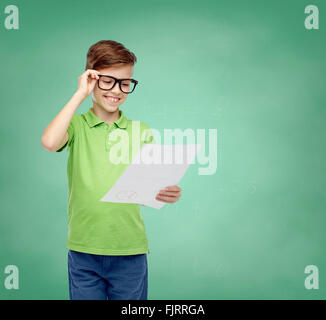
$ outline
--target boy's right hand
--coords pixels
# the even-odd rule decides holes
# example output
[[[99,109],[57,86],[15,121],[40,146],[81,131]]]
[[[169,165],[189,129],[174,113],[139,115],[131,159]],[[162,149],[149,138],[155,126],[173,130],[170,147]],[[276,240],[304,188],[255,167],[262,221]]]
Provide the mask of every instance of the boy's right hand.
[[[100,74],[100,72],[96,70],[91,69],[87,69],[84,73],[82,73],[80,77],[78,79],[78,88],[77,92],[81,94],[83,97],[84,98],[88,97],[89,95],[92,91],[95,85],[97,80],[99,79],[98,74]]]

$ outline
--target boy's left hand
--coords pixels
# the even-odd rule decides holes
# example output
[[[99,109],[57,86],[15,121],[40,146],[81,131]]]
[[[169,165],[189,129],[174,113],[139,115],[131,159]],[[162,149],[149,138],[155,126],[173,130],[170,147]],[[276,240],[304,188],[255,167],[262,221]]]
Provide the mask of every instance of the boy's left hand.
[[[155,199],[163,202],[170,203],[174,203],[179,200],[179,199],[181,196],[181,187],[175,185],[173,186],[169,186],[164,189],[165,190],[160,190]]]

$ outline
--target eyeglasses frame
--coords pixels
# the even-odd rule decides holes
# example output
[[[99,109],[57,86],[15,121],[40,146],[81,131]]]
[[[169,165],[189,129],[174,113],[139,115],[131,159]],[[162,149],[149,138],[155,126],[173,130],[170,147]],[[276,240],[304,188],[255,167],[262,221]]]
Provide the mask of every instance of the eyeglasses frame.
[[[115,86],[117,82],[119,85],[120,91],[126,94],[130,94],[130,93],[134,92],[135,89],[138,83],[138,81],[137,80],[128,78],[118,79],[112,76],[98,74],[99,77],[107,77],[111,78],[115,81],[113,85],[110,89],[104,89],[100,87],[99,83],[100,79],[98,79],[97,84],[98,84],[98,88],[102,90],[107,91],[112,90]],[[122,90],[121,86],[121,82],[125,80],[130,80],[135,84],[133,89],[132,91],[127,93]]]

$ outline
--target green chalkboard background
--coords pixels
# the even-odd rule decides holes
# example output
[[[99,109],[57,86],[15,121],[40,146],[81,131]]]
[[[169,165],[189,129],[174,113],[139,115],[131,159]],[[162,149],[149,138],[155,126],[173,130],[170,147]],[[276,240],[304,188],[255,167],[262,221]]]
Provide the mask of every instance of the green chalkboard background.
[[[68,299],[67,256],[67,181],[66,174],[67,152],[52,153],[42,148],[41,135],[48,124],[68,101],[77,88],[77,79],[84,69],[87,49],[98,40],[109,39],[121,42],[138,57],[133,76],[142,83],[121,108],[129,119],[141,120],[162,132],[166,129],[218,129],[218,165],[215,175],[198,175],[199,163],[192,165],[180,183],[183,193],[179,202],[157,210],[141,206],[149,241],[149,299],[326,299],[326,189],[325,172],[326,168],[325,85],[326,76],[325,1],[282,0],[258,1],[189,1],[129,1],[96,0],[92,1],[45,1],[5,0],[0,4],[1,123],[0,299]],[[305,5],[316,4],[319,9],[319,30],[309,30],[304,27]],[[7,30],[4,25],[6,5],[15,4],[19,9],[19,30]],[[6,290],[4,267],[12,264],[19,268],[19,290]],[[307,265],[315,265],[319,271],[319,289],[306,290],[304,282],[307,275],[304,271]],[[90,96],[76,112],[85,113],[91,105]]]

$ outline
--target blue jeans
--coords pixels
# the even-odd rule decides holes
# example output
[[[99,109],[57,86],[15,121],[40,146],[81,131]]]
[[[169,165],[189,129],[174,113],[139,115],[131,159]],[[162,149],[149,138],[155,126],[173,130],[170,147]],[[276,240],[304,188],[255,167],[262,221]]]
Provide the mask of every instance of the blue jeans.
[[[148,279],[147,254],[125,255],[116,256],[112,255],[98,255],[85,253],[69,250],[68,255],[69,294],[71,300],[147,300]]]

